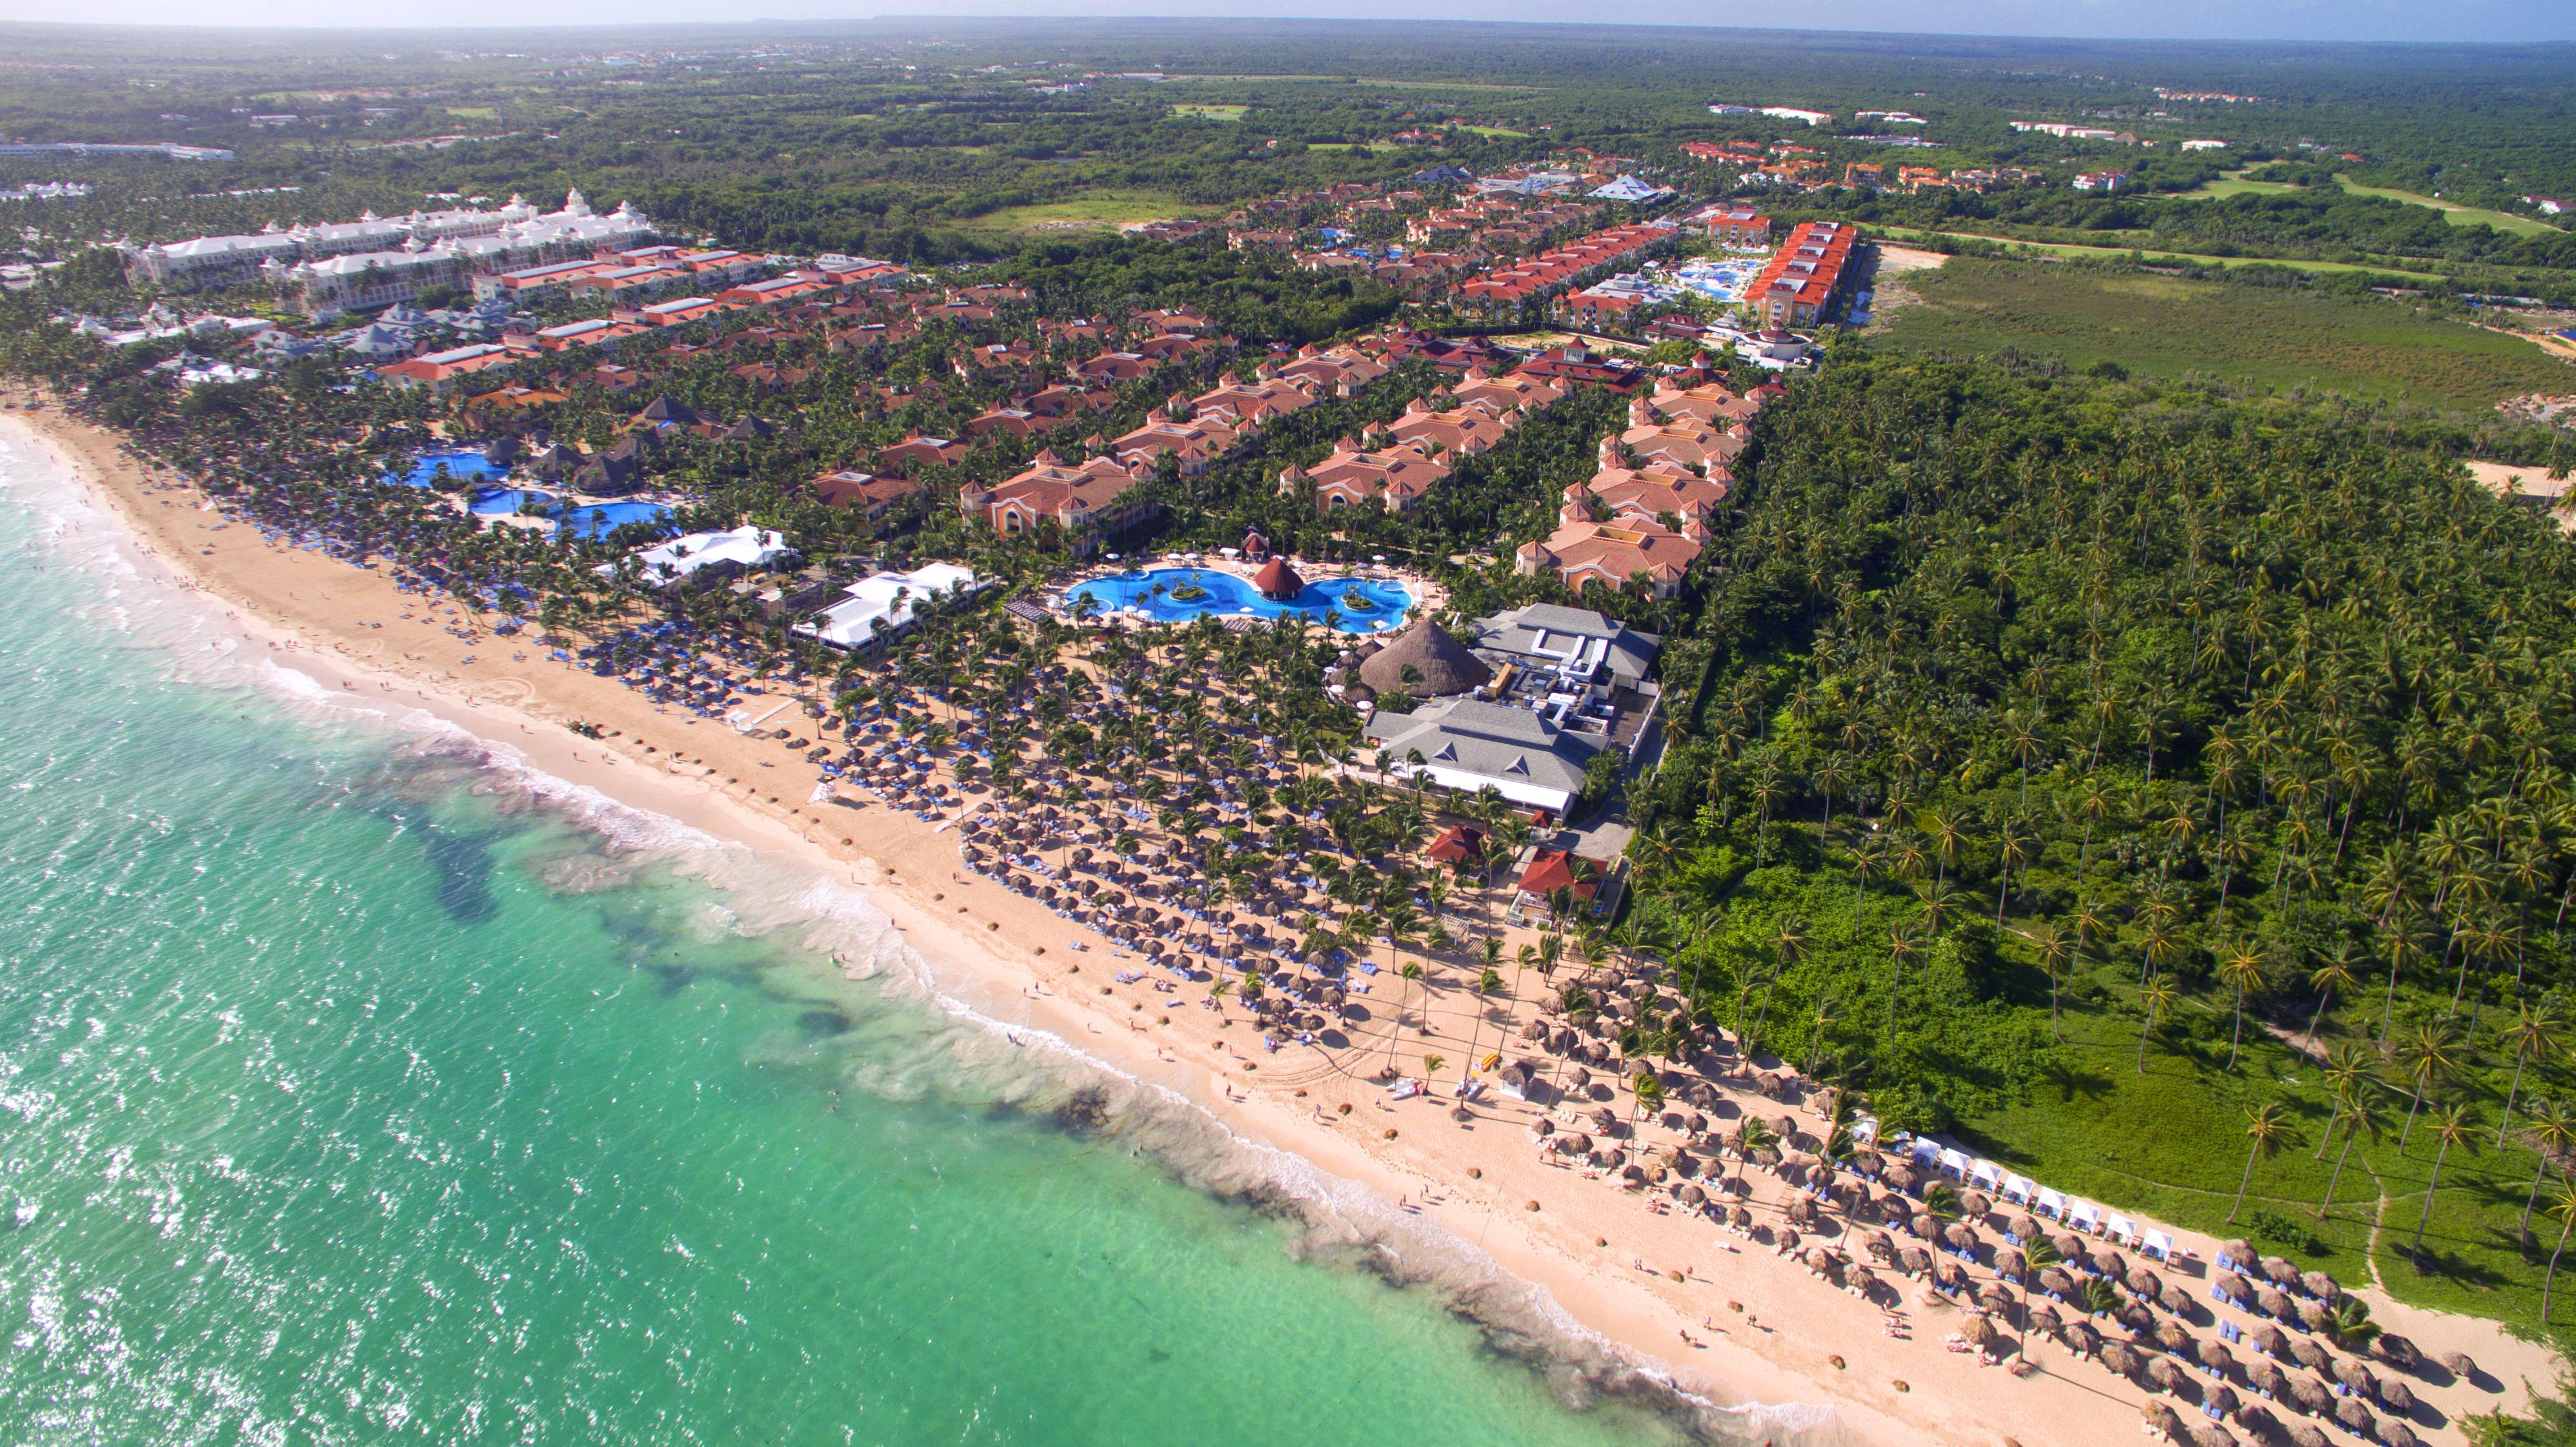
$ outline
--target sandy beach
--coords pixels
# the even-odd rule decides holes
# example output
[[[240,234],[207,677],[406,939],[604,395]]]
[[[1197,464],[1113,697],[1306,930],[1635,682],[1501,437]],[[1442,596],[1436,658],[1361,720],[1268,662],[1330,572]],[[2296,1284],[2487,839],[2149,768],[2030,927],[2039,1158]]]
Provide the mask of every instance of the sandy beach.
[[[49,450],[122,521],[139,553],[224,608],[248,647],[342,699],[440,718],[546,775],[863,890],[929,964],[943,994],[1007,1026],[1046,1032],[1107,1066],[1194,1103],[1239,1136],[1289,1153],[1471,1243],[1578,1323],[1689,1392],[1725,1406],[1754,1402],[1784,1409],[1740,1421],[1747,1441],[2081,1445],[2136,1430],[2151,1393],[2038,1337],[2022,1376],[1947,1347],[1962,1313],[1890,1272],[1903,1294],[1900,1332],[1884,1310],[1770,1249],[1543,1156],[1534,1130],[1545,1109],[1503,1097],[1479,1100],[1473,1122],[1453,1122],[1445,1090],[1395,1103],[1375,1079],[1294,1050],[1264,1053],[1245,1021],[1150,979],[1116,985],[1109,947],[1038,903],[960,868],[957,833],[880,804],[817,799],[802,750],[656,705],[638,692],[550,658],[546,645],[482,634],[453,606],[396,590],[390,579],[227,522],[181,475],[137,462],[116,439],[53,408],[0,413],[9,440]],[[2551,1354],[2480,1320],[2410,1310],[2357,1282],[2379,1321],[2433,1355],[2465,1351],[2486,1381],[2415,1387],[2431,1414],[2413,1422],[2426,1441],[2461,1442],[2465,1415],[2520,1407],[2556,1374]],[[1463,981],[1434,974],[1420,994],[1429,1043],[1463,1060],[1475,1032],[1496,1045]],[[2202,1267],[2179,1284],[2205,1298],[2215,1242],[2180,1233]],[[1754,1206],[1775,1216],[1787,1188],[1755,1172]],[[801,701],[783,691],[745,706],[754,717]],[[1769,1118],[1787,1108],[1747,1096]]]

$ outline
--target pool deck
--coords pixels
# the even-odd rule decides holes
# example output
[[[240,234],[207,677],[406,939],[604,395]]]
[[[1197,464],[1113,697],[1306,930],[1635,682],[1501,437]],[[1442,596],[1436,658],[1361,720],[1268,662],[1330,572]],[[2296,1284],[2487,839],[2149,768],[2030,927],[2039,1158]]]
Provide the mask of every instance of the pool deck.
[[[1163,569],[1186,569],[1226,573],[1248,582],[1263,564],[1223,551],[1215,553],[1168,553],[1107,559],[1078,568],[1047,588],[1043,597],[1044,607],[1070,622],[1067,595],[1085,583]],[[1353,637],[1390,637],[1427,610],[1435,611],[1446,602],[1446,590],[1430,579],[1412,571],[1372,562],[1316,565],[1290,555],[1288,562],[1301,575],[1352,579],[1399,586],[1415,600],[1404,616],[1385,628],[1349,635]],[[1093,614],[1092,623],[1132,628],[1162,622],[1121,609]],[[1273,620],[1267,616],[1236,614],[1207,614],[1228,625],[1239,619],[1245,626],[1268,627]]]

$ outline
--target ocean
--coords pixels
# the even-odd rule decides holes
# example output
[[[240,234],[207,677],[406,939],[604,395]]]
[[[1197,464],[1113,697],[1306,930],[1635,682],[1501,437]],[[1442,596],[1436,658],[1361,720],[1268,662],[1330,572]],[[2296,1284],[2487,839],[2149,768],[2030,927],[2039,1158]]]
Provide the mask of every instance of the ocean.
[[[949,1003],[859,898],[769,873],[697,836],[534,779],[431,726],[304,697],[200,600],[135,572],[103,520],[40,452],[0,432],[0,1039],[0,1443],[1298,1443],[1652,1444],[1685,1438],[1677,1413],[1460,1244],[1393,1222],[1155,1093],[1043,1049],[1016,1047]],[[1698,1412],[1697,1431],[1757,1439],[1785,1420]]]

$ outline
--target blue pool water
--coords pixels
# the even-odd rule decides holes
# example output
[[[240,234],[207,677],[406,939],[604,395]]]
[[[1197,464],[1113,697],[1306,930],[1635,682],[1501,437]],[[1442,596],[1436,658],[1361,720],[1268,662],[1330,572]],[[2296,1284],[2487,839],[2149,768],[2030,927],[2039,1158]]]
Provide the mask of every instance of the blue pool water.
[[[658,504],[635,501],[570,506],[559,516],[557,528],[586,539],[602,538],[624,524],[639,522],[665,522],[671,517],[671,509]]]
[[[550,504],[555,500],[552,494],[537,490],[486,487],[475,490],[469,509],[477,515],[508,515],[520,512],[527,503]]]
[[[440,464],[444,463],[451,476],[479,482],[498,479],[506,475],[508,469],[491,463],[481,452],[470,449],[452,449],[421,453],[408,471],[387,473],[382,481],[421,488],[430,486]]]
[[[1082,583],[1067,592],[1068,603],[1094,597],[1105,610],[1133,608],[1158,621],[1184,621],[1202,614],[1277,617],[1301,613],[1320,621],[1328,610],[1340,615],[1334,626],[1347,633],[1369,633],[1389,630],[1400,624],[1415,600],[1401,585],[1344,577],[1309,581],[1295,599],[1281,602],[1264,598],[1243,578],[1223,571],[1182,568],[1166,568],[1115,575]],[[1170,596],[1173,590],[1191,582],[1206,590],[1207,597],[1182,602]],[[1344,599],[1353,592],[1373,605],[1366,611],[1354,611]]]

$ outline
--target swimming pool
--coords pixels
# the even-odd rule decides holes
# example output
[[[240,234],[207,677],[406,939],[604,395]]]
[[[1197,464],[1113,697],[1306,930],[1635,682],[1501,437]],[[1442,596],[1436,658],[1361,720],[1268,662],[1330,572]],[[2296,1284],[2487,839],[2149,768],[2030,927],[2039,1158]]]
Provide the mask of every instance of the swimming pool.
[[[1134,609],[1157,621],[1184,621],[1201,615],[1279,617],[1300,613],[1320,622],[1327,610],[1339,615],[1332,625],[1347,633],[1363,634],[1389,630],[1401,624],[1415,600],[1406,588],[1392,583],[1342,577],[1309,581],[1294,600],[1276,601],[1261,596],[1246,579],[1225,571],[1184,568],[1162,568],[1095,579],[1075,586],[1066,593],[1068,606],[1087,598],[1096,599],[1102,610]],[[1207,595],[1183,601],[1172,596],[1173,591],[1193,584]],[[1355,607],[1347,595],[1356,595],[1366,606]]]
[[[1762,270],[1765,263],[1759,259],[1693,259],[1680,267],[1674,275],[1681,285],[1722,304],[1732,304],[1741,300],[1752,279]]]
[[[469,506],[471,512],[480,515],[507,515],[520,513],[529,502],[544,505],[554,503],[554,495],[543,491],[511,488],[480,487],[474,491]]]
[[[421,453],[408,470],[386,474],[382,480],[389,483],[417,487],[430,487],[442,463],[451,477],[470,482],[481,482],[503,478],[509,469],[491,463],[481,452],[471,449],[452,449]]]
[[[640,522],[664,523],[672,516],[669,508],[658,504],[639,502],[617,502],[569,506],[558,515],[557,528],[585,539],[602,539],[622,525]]]

